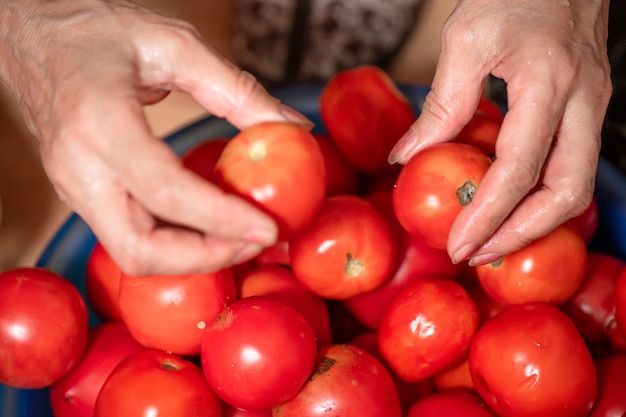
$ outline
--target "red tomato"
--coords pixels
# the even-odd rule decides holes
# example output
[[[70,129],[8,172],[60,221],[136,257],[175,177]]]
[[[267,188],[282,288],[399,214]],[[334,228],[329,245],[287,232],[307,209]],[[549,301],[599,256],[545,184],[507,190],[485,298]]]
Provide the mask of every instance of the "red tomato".
[[[160,349],[180,355],[199,355],[204,331],[225,307],[236,299],[236,289],[232,273],[227,268],[216,272],[175,276],[152,276],[142,277],[122,275],[119,298],[119,307],[124,321],[135,339],[147,347]]]
[[[475,386],[471,378],[471,375],[469,371],[469,363],[467,358],[466,358],[459,362],[458,362],[434,375],[432,379],[435,387],[437,391],[458,390],[458,389],[466,391],[475,391]]]
[[[229,404],[224,402],[222,405],[223,412],[221,417],[272,417],[272,409],[256,411],[252,410],[244,410],[234,407]]]
[[[357,347],[342,344],[325,346],[318,353],[316,363],[310,378],[296,396],[273,410],[273,417],[305,417],[322,416],[326,417],[369,416],[401,417],[402,413],[399,399],[392,379],[382,363],[369,353]]]
[[[617,280],[622,271],[626,268],[626,262],[614,256],[596,252],[589,252],[587,258],[587,266],[584,280],[576,294],[560,307],[572,320],[585,340],[595,350],[603,350],[610,346],[610,336],[607,332],[614,327],[615,313],[614,293]]]
[[[118,298],[121,275],[121,269],[110,256],[104,247],[97,241],[88,259],[85,274],[85,293],[90,305],[97,316],[103,320],[119,320],[121,317],[118,304]]]
[[[483,324],[476,335],[470,349],[469,368],[477,390],[485,402],[501,417],[522,417],[539,416],[562,417],[585,417],[595,401],[597,390],[597,380],[593,359],[577,329],[567,315],[554,306],[544,303],[530,303],[509,307]]]
[[[410,159],[399,174],[393,194],[393,203],[398,220],[409,233],[421,239],[434,248],[445,250],[451,226],[463,207],[470,203],[481,181],[491,164],[489,157],[476,147],[461,143],[449,142],[432,146],[418,153]]]
[[[626,354],[623,353],[599,358],[595,361],[598,379],[598,398],[591,412],[587,417],[623,417],[626,413],[626,385],[623,380],[626,375]]]
[[[378,333],[375,331],[366,331],[352,338],[348,344],[362,349],[373,355],[377,359],[385,366],[393,380],[399,397],[402,409],[406,408],[419,399],[434,392],[434,387],[432,379],[426,379],[415,383],[405,381],[395,375],[391,369],[387,367],[380,353],[378,345]]]
[[[621,335],[626,335],[626,270],[623,270],[620,274],[615,285],[614,299],[615,309],[615,320],[617,329]]]
[[[81,359],[75,367],[61,379],[52,384],[49,392],[52,411],[55,416],[72,417],[92,417],[97,396],[105,381],[117,365],[125,358],[144,349],[131,335],[126,325],[120,321],[103,323],[91,329],[89,333],[86,349]]]
[[[326,171],[326,195],[345,194],[357,194],[360,186],[360,179],[358,174],[346,160],[333,141],[326,134],[313,134],[317,140],[324,158]]]
[[[224,137],[217,137],[203,141],[190,149],[181,157],[181,161],[184,167],[199,175],[206,180],[211,182],[215,182],[215,165],[230,138]]]
[[[80,293],[70,282],[50,270],[31,267],[20,267],[0,273],[0,293],[4,296],[0,305],[0,383],[17,388],[40,388],[48,386],[65,375],[79,360],[86,346],[88,330],[88,315],[85,303]]]
[[[470,343],[479,325],[479,318],[477,308],[463,287],[456,282],[436,277],[423,277],[400,290],[383,316],[379,329],[379,344],[380,352],[395,374],[407,381],[419,381],[431,377],[464,357],[469,349]]]
[[[460,390],[447,390],[449,391],[437,392],[416,401],[405,413],[404,417],[455,417],[459,416],[468,417],[498,417],[484,402],[479,396],[473,393]]]
[[[145,349],[129,356],[116,366],[105,382],[96,400],[94,417],[146,416],[207,417],[221,417],[221,401],[209,387],[200,368],[191,362],[175,355],[154,349]]]
[[[291,123],[267,122],[249,127],[243,130],[228,142],[215,166],[218,183],[227,191],[233,192],[255,204],[274,218],[279,226],[279,240],[286,240],[294,233],[305,228],[319,210],[326,192],[326,179],[324,159],[319,146],[312,134],[302,127]]]
[[[352,195],[334,195],[326,198],[322,207],[307,229],[296,235],[290,240],[290,250],[291,266],[295,277],[314,293],[328,299],[345,299],[376,288],[389,278],[396,261],[397,245],[389,225],[383,216],[364,198]]]
[[[340,72],[327,82],[320,96],[320,115],[330,137],[347,160],[357,171],[375,176],[396,171],[398,166],[390,165],[387,160],[389,154],[396,142],[409,128],[415,120],[415,114],[410,104],[388,75],[381,69],[373,66],[366,65]]]
[[[545,236],[532,242],[527,246],[492,263],[478,266],[475,269],[480,284],[488,295],[500,304],[507,305],[531,302],[546,302],[557,306],[562,304],[575,294],[580,287],[584,278],[586,270],[587,252],[586,245],[580,233],[572,227],[567,225],[561,225]]]
[[[316,335],[318,348],[332,343],[332,338],[329,315],[324,299],[312,293],[296,280],[291,271],[283,267],[273,265],[256,268],[239,277],[236,281],[238,297],[242,298],[261,295],[270,297],[290,305],[299,311],[312,327]]]
[[[206,331],[202,346],[201,357],[202,367],[206,378],[212,388],[223,400],[236,407],[248,410],[262,410],[271,408],[288,400],[297,394],[312,370],[317,350],[314,332],[307,320],[294,308],[289,305],[264,296],[252,296],[236,301],[224,309]]]

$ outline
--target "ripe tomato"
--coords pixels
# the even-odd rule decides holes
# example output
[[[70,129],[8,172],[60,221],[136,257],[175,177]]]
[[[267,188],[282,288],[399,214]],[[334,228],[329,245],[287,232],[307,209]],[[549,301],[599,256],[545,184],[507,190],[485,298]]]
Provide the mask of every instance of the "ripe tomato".
[[[297,394],[312,370],[317,350],[314,332],[307,320],[294,308],[289,305],[264,296],[252,296],[235,301],[224,309],[206,331],[203,341],[201,355],[202,368],[209,384],[223,400],[236,407],[248,410],[262,410],[271,408],[288,400]]]
[[[587,258],[587,268],[583,282],[576,294],[560,307],[572,320],[587,343],[595,350],[604,350],[610,347],[610,336],[608,331],[614,328],[615,312],[614,293],[617,280],[621,273],[626,267],[626,262],[614,256],[596,252],[589,252]]]
[[[239,409],[223,401],[222,408],[223,410],[222,417],[272,417],[272,409],[255,411],[251,410],[245,410]]]
[[[624,384],[624,377],[626,374],[626,352],[598,358],[595,363],[598,377],[598,398],[591,412],[587,417],[623,417],[626,412],[626,384]]]
[[[326,198],[321,209],[308,227],[290,240],[290,250],[291,266],[295,277],[314,293],[328,299],[345,299],[376,288],[389,278],[396,261],[397,245],[389,225],[383,216],[364,198],[352,195],[334,195]]]
[[[415,114],[409,102],[386,73],[381,69],[373,66],[365,65],[353,69],[340,72],[327,82],[320,96],[320,115],[331,138],[346,159],[357,171],[374,176],[396,171],[398,167],[388,163],[387,158],[396,141],[406,132],[415,120]]]
[[[227,268],[216,272],[175,276],[154,276],[140,277],[123,274],[120,286],[119,305],[123,320],[127,325],[134,338],[147,347],[160,349],[181,355],[198,355],[200,351],[204,331],[224,308],[236,299],[236,289],[232,273]]]
[[[49,392],[51,406],[54,416],[73,417],[92,417],[97,396],[105,381],[117,365],[125,358],[144,349],[131,335],[126,325],[120,321],[101,323],[90,330],[87,345],[83,355],[77,365],[62,378],[51,385]]]
[[[0,273],[0,293],[4,295],[0,308],[0,382],[15,388],[40,388],[48,386],[65,375],[79,360],[84,351],[87,342],[88,326],[88,315],[86,305],[79,291],[66,279],[47,269],[31,267],[20,267]]]
[[[279,228],[279,240],[288,239],[293,233],[301,230],[308,225],[319,209],[326,192],[326,179],[324,159],[319,146],[312,134],[302,127],[291,123],[277,122],[265,122],[244,129],[228,142],[216,164],[215,169],[218,184],[227,191],[236,193],[261,208],[275,219]]]
[[[147,416],[206,417],[221,417],[221,401],[209,387],[200,368],[195,364],[176,355],[153,349],[145,349],[127,357],[115,367],[103,385],[95,404],[94,417]]]
[[[393,195],[393,203],[398,220],[409,233],[421,239],[432,247],[443,250],[447,248],[448,235],[453,222],[464,206],[470,203],[481,181],[491,164],[491,160],[484,152],[473,146],[461,143],[449,142],[432,146],[414,155],[403,168],[397,179]]]
[[[276,265],[290,267],[289,240],[282,240],[271,246],[266,248],[253,259],[254,264],[255,266]]]
[[[469,363],[467,357],[462,360],[457,362],[434,375],[432,379],[435,387],[437,391],[458,390],[471,391],[475,391],[475,386],[471,378],[471,375],[469,371]]]
[[[477,394],[461,390],[448,390],[434,393],[418,400],[407,410],[404,417],[455,417],[459,416],[468,417],[498,417],[484,402]]]
[[[597,379],[593,359],[577,329],[567,315],[554,306],[544,303],[529,303],[509,307],[483,324],[476,335],[470,349],[469,364],[470,372],[478,392],[485,402],[501,417],[521,417],[540,416],[563,417],[585,417],[595,401],[597,390]]]
[[[324,299],[312,293],[297,281],[290,270],[276,265],[269,265],[256,268],[238,277],[236,281],[238,297],[242,298],[262,295],[290,305],[299,311],[312,327],[316,335],[318,348],[332,343],[332,338],[329,315]]]
[[[305,417],[322,416],[326,417],[369,416],[401,417],[402,413],[399,399],[392,379],[382,363],[369,353],[357,347],[343,344],[339,345],[324,346],[318,353],[316,363],[309,379],[296,396],[273,410],[273,417]]]
[[[617,329],[621,335],[626,335],[626,270],[623,270],[620,274],[615,285],[614,299],[615,309],[615,320]]]
[[[581,233],[586,244],[589,244],[593,238],[599,225],[599,217],[600,215],[597,200],[594,195],[591,203],[583,213],[567,221],[571,224]]]
[[[184,167],[199,175],[201,177],[210,182],[215,182],[215,166],[219,158],[229,139],[226,137],[217,137],[203,141],[190,149],[181,157],[181,161]]]
[[[431,377],[464,357],[468,350],[472,339],[479,325],[479,318],[476,306],[462,286],[453,281],[436,277],[423,277],[401,289],[387,309],[379,327],[379,348],[384,359],[398,376],[407,381],[415,382]]]
[[[455,139],[455,141],[472,145],[477,147],[490,156],[495,155],[495,147],[500,128],[503,121],[503,115],[494,103],[484,98],[481,98],[477,109],[475,113],[468,123],[464,126]]]
[[[87,299],[95,314],[103,320],[119,320],[121,317],[118,304],[118,298],[121,275],[121,269],[99,242],[96,243],[88,258],[85,273],[85,294]]]
[[[481,285],[487,294],[499,303],[504,305],[519,304],[529,302],[544,302],[556,305],[561,305],[576,293],[582,283],[586,272],[587,250],[585,242],[579,232],[571,226],[565,224],[558,227],[545,236],[532,242],[527,246],[494,262],[476,267],[476,274]]]

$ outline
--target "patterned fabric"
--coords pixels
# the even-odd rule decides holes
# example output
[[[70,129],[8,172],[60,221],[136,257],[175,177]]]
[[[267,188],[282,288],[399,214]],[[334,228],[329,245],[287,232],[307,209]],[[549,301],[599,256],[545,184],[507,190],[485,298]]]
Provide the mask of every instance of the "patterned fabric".
[[[234,53],[239,64],[254,74],[264,83],[273,86],[323,81],[339,71],[365,63],[384,66],[400,48],[415,25],[421,0],[238,0],[237,21],[235,27]]]

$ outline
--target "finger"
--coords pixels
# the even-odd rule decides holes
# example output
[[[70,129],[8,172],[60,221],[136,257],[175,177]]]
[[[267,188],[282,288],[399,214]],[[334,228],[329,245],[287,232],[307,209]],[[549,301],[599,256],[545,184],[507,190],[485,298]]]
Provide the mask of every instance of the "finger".
[[[391,151],[388,159],[390,163],[400,163],[405,164],[411,157],[422,149],[431,145],[449,140],[455,137],[466,123],[470,120],[476,109],[482,93],[484,80],[488,74],[485,65],[479,64],[481,52],[476,50],[475,43],[465,36],[461,36],[447,25],[442,32],[442,40],[441,53],[430,90],[426,97],[419,116],[415,122]]]
[[[473,200],[459,215],[453,224],[449,236],[448,251],[455,263],[466,259],[482,246],[485,241],[495,232],[518,204],[537,183],[550,150],[558,122],[561,118],[565,107],[565,92],[557,93],[556,83],[548,82],[540,83],[523,81],[541,79],[533,78],[533,74],[525,73],[525,78],[509,83],[510,101],[510,108],[503,122],[496,145],[496,159],[483,179]],[[562,140],[568,140],[567,135]]]
[[[162,39],[158,39],[160,49],[166,51],[168,58],[168,66],[166,70],[142,74],[147,84],[169,84],[191,94],[195,100],[212,114],[227,120],[240,129],[264,121],[290,121],[311,128],[314,124],[304,116],[291,108],[281,104],[279,100],[269,94],[252,75],[238,68],[202,42],[192,30],[179,30],[172,33],[168,32]],[[149,63],[152,57],[148,56],[143,59]]]
[[[277,239],[277,226],[270,217],[242,199],[230,194],[224,193],[221,189],[183,168],[182,163],[166,144],[152,136],[139,105],[131,101],[119,99],[110,104],[116,109],[108,137],[124,138],[123,143],[116,143],[102,150],[113,171],[117,173],[119,181],[144,208],[162,220],[196,230],[207,235],[226,239],[243,240],[265,246],[272,245]]]
[[[139,204],[121,188],[104,187],[93,200],[99,207],[98,215],[87,220],[99,240],[124,272],[132,275],[143,276],[159,274],[181,274],[219,270],[245,261],[255,256],[263,249],[260,245],[205,235],[186,229],[174,227],[158,227],[154,218]]]
[[[592,94],[578,99],[574,99],[569,102],[565,110],[561,125],[556,135],[556,142],[549,155],[541,179],[541,187],[527,196],[513,211],[510,216],[482,246],[475,252],[470,261],[473,265],[487,263],[520,249],[536,239],[546,235],[555,228],[569,219],[582,213],[589,205],[593,197],[600,145],[600,137],[602,113],[597,113],[605,107],[605,98],[594,99]],[[590,111],[589,102],[598,104]]]

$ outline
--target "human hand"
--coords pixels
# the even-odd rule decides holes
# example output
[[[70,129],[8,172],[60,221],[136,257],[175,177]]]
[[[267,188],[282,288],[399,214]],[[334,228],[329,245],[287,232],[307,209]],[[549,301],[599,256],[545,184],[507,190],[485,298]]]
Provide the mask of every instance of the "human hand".
[[[86,221],[100,241],[125,272],[136,275],[183,273],[218,269],[249,259],[276,240],[277,229],[272,219],[239,198],[226,194],[185,169],[167,145],[152,134],[143,112],[143,106],[160,100],[173,90],[187,92],[210,113],[225,118],[238,128],[268,120],[290,121],[306,125],[308,121],[270,96],[249,74],[240,71],[204,44],[194,29],[185,23],[160,16],[125,1],[84,0],[47,2],[35,0],[20,0],[0,4],[0,79],[17,96],[29,127],[40,140],[41,157],[48,176],[62,200]]]
[[[592,201],[600,146],[600,132],[611,92],[610,70],[606,51],[608,8],[608,0],[580,0],[560,1],[524,0],[513,2],[498,0],[460,0],[443,27],[441,53],[433,83],[420,116],[390,154],[390,162],[406,163],[414,154],[431,145],[452,139],[471,118],[482,94],[485,80],[489,73],[507,82],[508,109],[497,140],[495,161],[482,181],[472,201],[457,217],[449,234],[448,251],[454,263],[469,259],[470,265],[489,263],[524,246],[549,232],[570,218],[582,213]]]

